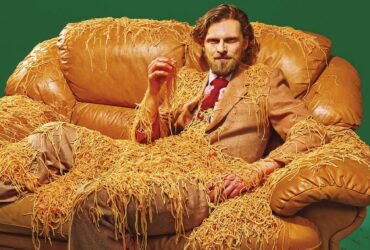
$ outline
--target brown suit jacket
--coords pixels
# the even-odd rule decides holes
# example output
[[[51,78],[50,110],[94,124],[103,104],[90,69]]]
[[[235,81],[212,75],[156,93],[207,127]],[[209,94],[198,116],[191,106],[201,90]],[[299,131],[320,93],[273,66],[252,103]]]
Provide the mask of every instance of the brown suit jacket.
[[[263,65],[256,65],[252,66],[241,66],[237,69],[215,111],[213,119],[205,131],[210,135],[210,143],[219,147],[225,152],[230,155],[244,159],[248,162],[253,162],[262,158],[265,151],[273,130],[274,129],[284,141],[290,129],[297,122],[308,118],[310,115],[304,104],[301,100],[294,99],[281,71],[277,69],[273,69]],[[193,118],[194,112],[202,100],[204,88],[208,81],[207,77],[203,84],[202,91],[190,102],[184,105],[181,109],[177,111],[173,121],[176,131],[180,131],[186,127]],[[280,147],[280,150],[288,152],[304,151],[320,144],[320,139],[316,136],[302,134],[301,136]],[[161,121],[161,136],[168,135],[167,122]],[[281,155],[282,157],[276,156],[272,159],[286,164],[290,161]]]

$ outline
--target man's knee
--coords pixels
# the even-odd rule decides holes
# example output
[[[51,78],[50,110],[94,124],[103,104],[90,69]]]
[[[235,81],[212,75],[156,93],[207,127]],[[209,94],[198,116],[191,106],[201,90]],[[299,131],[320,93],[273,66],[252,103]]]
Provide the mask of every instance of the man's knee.
[[[74,142],[78,138],[77,131],[75,126],[71,124],[62,122],[53,122],[42,125],[38,128],[34,133],[28,136],[27,140],[34,148],[38,149],[43,150],[46,142],[48,144],[53,143],[57,148],[61,143],[66,142],[70,144]]]
[[[163,199],[162,190],[158,187],[154,187],[155,189],[152,206],[153,207],[151,216],[148,214],[141,216],[140,211],[138,211],[134,200],[128,204],[127,213],[128,226],[131,233],[136,233],[143,234],[142,230],[140,226],[142,221],[135,221],[139,218],[144,218],[147,220],[144,224],[147,226],[146,231],[149,236],[154,236],[170,234],[174,234],[183,229],[185,232],[193,229],[201,224],[205,218],[209,217],[209,208],[206,196],[206,193],[200,190],[197,185],[189,184],[188,183],[182,186],[181,199],[185,201],[182,205],[182,209],[178,210],[175,206],[181,204],[173,204],[169,198]],[[139,225],[138,233],[134,225]],[[181,213],[175,215],[174,211],[180,211]]]
[[[207,199],[207,194],[203,191],[199,189],[197,185],[188,184],[186,187],[186,193],[187,191],[186,198],[187,196],[186,205],[186,212],[183,219],[184,227],[185,231],[188,231],[200,225],[203,221],[203,220],[209,216],[209,207]]]
[[[146,233],[149,236],[155,236],[171,234],[175,234],[179,229],[179,224],[181,221],[184,230],[188,231],[200,225],[209,214],[209,208],[205,193],[193,185],[187,185],[183,194],[186,199],[182,213],[178,215],[173,214],[174,210],[171,205],[171,201],[164,201],[159,187],[156,187],[155,194],[153,198],[153,203],[148,205],[153,207],[151,217],[148,213],[146,209],[138,209],[134,197],[129,204],[120,203],[119,199],[114,199],[117,204],[113,204],[116,210],[113,214],[112,207],[112,201],[108,201],[110,197],[105,189],[90,194],[75,210],[71,227],[71,232],[86,231],[88,226],[92,230],[96,231],[93,226],[105,231],[105,235],[109,233],[113,237],[116,228],[127,225],[126,232],[134,235]],[[114,216],[120,216],[127,219],[127,223],[123,222],[126,225],[116,225],[115,222],[122,221]],[[147,225],[144,230],[141,225]],[[180,219],[175,216],[181,216]],[[140,214],[145,212],[148,214]],[[128,205],[126,210],[125,205]]]
[[[115,227],[110,207],[107,198],[107,194],[105,189],[91,194],[80,204],[75,207],[72,218],[69,234],[70,235],[69,242],[69,248],[72,250],[79,249],[77,250],[87,249],[91,250],[106,249],[121,249],[122,247],[121,239],[120,235],[115,236]]]
[[[39,167],[39,171],[41,174],[45,172],[45,174],[50,171],[57,174],[62,174],[69,171],[73,165],[73,153],[72,146],[78,135],[76,128],[69,124],[60,122],[54,122],[46,124],[41,127],[33,134],[28,137],[28,141],[32,146],[35,149],[40,153],[37,159]],[[46,180],[40,180],[41,183],[47,182],[48,177],[45,176]]]
[[[82,204],[75,207],[73,212],[70,231],[72,232],[70,233],[80,232],[86,230],[86,227],[89,227],[93,225],[93,220],[91,216],[91,213],[90,208],[92,208],[93,204],[92,195],[90,195]]]
[[[86,199],[84,199],[81,203],[76,205],[73,212],[73,221],[84,221],[88,220],[90,225],[94,224],[97,227],[99,227],[99,221],[100,223],[112,216],[111,209],[109,205],[107,192],[104,190],[99,190],[101,191],[94,192],[88,195]],[[113,223],[113,220],[109,219],[109,223]]]

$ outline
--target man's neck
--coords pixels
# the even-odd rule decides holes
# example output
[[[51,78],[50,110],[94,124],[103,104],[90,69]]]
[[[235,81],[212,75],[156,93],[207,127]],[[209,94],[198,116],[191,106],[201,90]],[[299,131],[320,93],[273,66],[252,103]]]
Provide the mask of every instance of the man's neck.
[[[208,80],[209,84],[211,82],[218,77],[221,77],[229,81],[230,81],[234,73],[233,71],[231,72],[226,76],[220,76],[214,73],[210,70],[209,71],[209,82]]]

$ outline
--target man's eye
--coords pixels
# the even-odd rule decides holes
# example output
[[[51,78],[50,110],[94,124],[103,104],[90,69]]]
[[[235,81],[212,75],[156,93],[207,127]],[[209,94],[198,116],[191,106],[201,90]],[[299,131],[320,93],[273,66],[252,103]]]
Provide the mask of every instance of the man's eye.
[[[211,39],[207,41],[212,44],[217,44],[218,42],[219,41],[215,39]]]
[[[229,38],[231,39],[226,39],[225,42],[228,43],[233,43],[237,42],[238,39],[234,38]]]

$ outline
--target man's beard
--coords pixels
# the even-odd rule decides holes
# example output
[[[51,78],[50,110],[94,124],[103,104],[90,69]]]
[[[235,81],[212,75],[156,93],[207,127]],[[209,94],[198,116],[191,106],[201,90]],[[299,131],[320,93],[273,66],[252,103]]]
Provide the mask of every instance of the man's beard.
[[[220,76],[226,76],[236,69],[239,64],[239,61],[235,58],[233,57],[226,61],[218,61],[212,57],[207,55],[205,52],[204,56],[208,64],[208,65],[213,73]]]

